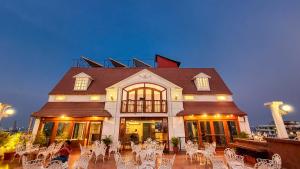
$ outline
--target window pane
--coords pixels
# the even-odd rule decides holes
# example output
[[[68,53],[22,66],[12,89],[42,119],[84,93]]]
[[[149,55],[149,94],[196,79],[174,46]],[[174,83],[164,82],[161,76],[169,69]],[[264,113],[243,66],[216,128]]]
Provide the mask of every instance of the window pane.
[[[233,138],[237,135],[237,131],[236,124],[234,121],[227,121],[228,128],[230,135],[230,141],[233,142]]]
[[[82,140],[84,139],[84,137],[85,123],[75,123],[74,126],[73,133],[73,137],[71,138],[75,139]]]
[[[46,122],[44,125],[44,129],[43,130],[47,138],[51,137],[54,124],[54,122]]]
[[[161,93],[157,91],[154,91],[154,100],[161,100],[161,96],[160,98],[161,94]]]
[[[187,134],[188,138],[187,139],[194,141],[198,141],[198,134],[197,121],[188,121],[186,122],[187,128]]]
[[[216,140],[216,144],[220,146],[225,146],[226,142],[224,128],[223,126],[223,122],[221,121],[215,121],[213,122],[215,134]]]
[[[59,122],[57,131],[56,135],[56,139],[63,139],[63,140],[65,139],[69,139],[70,125],[70,123],[68,122]]]
[[[146,89],[146,98],[144,99],[148,100],[152,100],[152,90],[150,89]]]
[[[140,89],[138,90],[137,91],[137,100],[144,100],[144,89]]]
[[[135,100],[135,91],[130,91],[129,94],[129,100]]]
[[[92,122],[90,123],[89,140],[89,144],[91,144],[95,141],[97,140],[101,140],[101,122]]]
[[[201,132],[202,142],[205,143],[210,143],[212,142],[212,138],[210,126],[210,122],[208,121],[201,121],[200,124]]]

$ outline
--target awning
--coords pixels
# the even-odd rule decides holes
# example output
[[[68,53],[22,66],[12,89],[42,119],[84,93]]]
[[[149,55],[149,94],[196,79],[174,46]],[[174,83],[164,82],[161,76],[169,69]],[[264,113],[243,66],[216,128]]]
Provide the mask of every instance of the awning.
[[[37,112],[32,113],[32,116],[37,117],[59,117],[63,115],[69,117],[89,117],[93,116],[100,117],[111,117],[111,115],[108,111],[104,110],[104,102],[48,102]]]
[[[234,102],[183,102],[183,108],[185,109],[176,114],[178,115],[177,116],[199,115],[204,114],[224,114],[228,115],[230,114],[234,115],[243,116],[247,115],[247,114],[239,109]]]

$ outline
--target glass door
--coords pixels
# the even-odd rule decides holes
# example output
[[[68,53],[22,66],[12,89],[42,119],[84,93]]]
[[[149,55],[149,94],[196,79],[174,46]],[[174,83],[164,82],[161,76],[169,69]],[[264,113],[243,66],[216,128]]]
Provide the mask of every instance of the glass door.
[[[212,143],[213,142],[211,129],[210,122],[211,121],[200,121],[200,133],[202,141],[202,144],[208,143]]]
[[[92,122],[90,123],[89,134],[89,138],[88,143],[89,145],[93,143],[93,142],[97,140],[101,140],[101,129],[102,125],[101,122]]]
[[[228,128],[230,136],[230,142],[233,142],[233,139],[236,135],[237,137],[237,129],[235,121],[227,121]]]
[[[187,121],[186,124],[187,134],[186,132],[187,136],[186,141],[189,140],[194,141],[192,142],[197,142],[198,144],[198,128],[197,121]]]
[[[224,130],[223,121],[213,121],[214,130],[215,134],[215,139],[217,146],[225,146],[226,144],[225,132]]]

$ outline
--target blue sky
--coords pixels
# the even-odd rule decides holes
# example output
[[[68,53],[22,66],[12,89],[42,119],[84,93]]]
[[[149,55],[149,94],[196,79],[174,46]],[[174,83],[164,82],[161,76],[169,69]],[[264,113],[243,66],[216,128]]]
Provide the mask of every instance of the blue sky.
[[[181,61],[183,67],[215,67],[234,93],[234,98],[239,106],[248,113],[252,125],[267,123],[272,119],[271,114],[262,104],[272,100],[283,100],[295,106],[296,112],[286,116],[285,119],[300,120],[300,58],[300,1],[275,1],[271,0],[235,1],[206,1],[190,0],[186,1],[162,0],[129,0],[115,1],[111,0],[103,1],[99,0],[91,1],[45,1],[30,0],[26,1],[0,1],[0,75],[1,79],[0,96],[0,102],[6,102],[15,106],[18,111],[15,116],[3,120],[2,125],[9,126],[17,119],[18,126],[26,126],[31,112],[36,111],[47,101],[47,94],[69,68],[72,64],[72,60],[84,55],[100,62],[109,57],[120,59],[128,59],[135,57],[142,59],[152,59],[156,53]]]

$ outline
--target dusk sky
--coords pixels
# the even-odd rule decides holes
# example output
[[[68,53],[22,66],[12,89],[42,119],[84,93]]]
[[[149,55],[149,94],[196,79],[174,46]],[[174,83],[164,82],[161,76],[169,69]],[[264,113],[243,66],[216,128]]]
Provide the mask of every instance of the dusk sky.
[[[2,126],[8,127],[16,120],[19,127],[28,125],[29,117],[31,113],[38,110],[47,101],[48,93],[72,65],[72,60],[84,55],[100,62],[109,57],[117,59],[128,59],[135,57],[142,59],[153,59],[155,54],[160,54],[182,62],[182,67],[215,67],[233,92],[235,100],[241,109],[249,114],[250,125],[269,123],[272,119],[271,112],[262,105],[266,102],[276,100],[282,100],[293,105],[296,111],[286,116],[285,119],[292,120],[300,120],[300,1],[253,0],[249,1],[207,1],[191,0],[185,1],[163,0],[129,0],[115,1],[111,0],[79,1],[63,1],[55,0],[49,1],[27,0],[17,3],[13,1],[0,1],[0,102],[12,104],[17,110],[17,114],[2,121]]]

